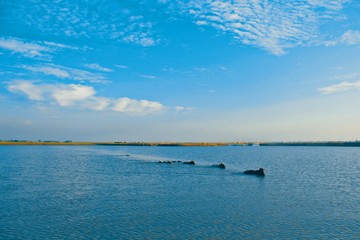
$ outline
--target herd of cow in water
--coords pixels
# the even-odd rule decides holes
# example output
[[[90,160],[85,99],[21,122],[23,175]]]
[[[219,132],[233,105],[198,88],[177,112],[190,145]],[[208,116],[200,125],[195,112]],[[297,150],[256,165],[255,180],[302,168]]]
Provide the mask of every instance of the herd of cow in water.
[[[243,172],[244,174],[251,175],[261,176],[265,176],[265,172],[263,168],[259,168],[258,170],[247,170]],[[195,162],[193,161],[160,161],[157,163],[164,164],[171,164],[180,163],[190,165],[195,165]],[[224,163],[221,163],[212,165],[210,166],[218,168],[222,169],[225,169],[226,167]]]
[[[263,168],[259,168],[258,170],[247,170],[243,172],[244,174],[251,175],[261,176],[265,176],[265,172]],[[195,165],[195,161],[182,161],[179,160],[175,161],[158,161],[158,163],[163,164],[171,164],[180,163],[190,165]],[[224,169],[226,168],[225,164],[221,162],[222,163],[211,165],[211,167],[215,167],[217,168]],[[119,155],[122,156],[131,156],[127,154],[123,155]]]

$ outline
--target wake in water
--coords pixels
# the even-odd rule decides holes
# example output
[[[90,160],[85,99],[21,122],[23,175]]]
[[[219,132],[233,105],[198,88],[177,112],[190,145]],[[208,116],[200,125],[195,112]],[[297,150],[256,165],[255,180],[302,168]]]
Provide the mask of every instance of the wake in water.
[[[259,170],[247,170],[243,172],[243,174],[250,175],[261,176],[265,176],[265,172],[263,168],[259,168]],[[161,160],[157,162],[160,164],[180,164],[195,165],[195,161],[186,161],[184,162],[179,160],[175,161],[161,161]],[[214,164],[208,167],[220,168],[218,169],[224,169],[226,168],[225,164],[221,162],[222,163],[216,164]]]
[[[200,165],[194,162],[196,161],[192,160],[185,160],[166,158],[162,157],[145,155],[133,154],[132,155],[128,154],[120,154],[119,157],[131,157],[131,160],[140,161],[150,162],[157,161],[156,163],[163,164],[180,164],[191,165],[195,165],[203,167],[209,167],[213,168],[226,169],[226,165],[222,162],[218,164],[210,164],[209,162],[209,165],[203,164]],[[265,172],[264,168],[260,168],[257,170],[248,170],[242,171],[240,172],[241,174],[250,175],[260,176],[261,177],[265,176]],[[238,170],[234,170],[233,169],[234,173],[240,174]]]

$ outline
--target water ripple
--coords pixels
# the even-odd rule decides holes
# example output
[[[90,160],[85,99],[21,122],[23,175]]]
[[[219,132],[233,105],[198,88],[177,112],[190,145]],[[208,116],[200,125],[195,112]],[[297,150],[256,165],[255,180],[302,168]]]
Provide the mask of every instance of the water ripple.
[[[267,239],[359,239],[360,219],[360,210],[358,206],[360,177],[357,176],[360,169],[360,149],[356,148],[268,147],[253,148],[239,147],[224,147],[214,148],[108,147],[104,146],[90,147],[18,147],[0,147],[0,239]],[[258,168],[265,167],[268,173],[265,179],[241,174],[241,170]],[[198,166],[154,164],[159,160],[195,160]],[[227,170],[205,167],[222,161],[227,165]]]

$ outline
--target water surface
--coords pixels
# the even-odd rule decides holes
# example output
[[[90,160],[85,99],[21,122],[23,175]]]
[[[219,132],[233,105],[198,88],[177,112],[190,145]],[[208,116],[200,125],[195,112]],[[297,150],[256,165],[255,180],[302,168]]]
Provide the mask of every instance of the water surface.
[[[0,146],[0,239],[183,239],[360,239],[360,208],[358,202],[360,198],[360,148],[321,147],[148,147],[102,146]],[[263,167],[267,170],[266,178],[243,175],[241,171]],[[161,160],[195,161],[197,165],[193,166],[180,164],[157,164]],[[208,167],[222,161],[228,166],[226,170]]]

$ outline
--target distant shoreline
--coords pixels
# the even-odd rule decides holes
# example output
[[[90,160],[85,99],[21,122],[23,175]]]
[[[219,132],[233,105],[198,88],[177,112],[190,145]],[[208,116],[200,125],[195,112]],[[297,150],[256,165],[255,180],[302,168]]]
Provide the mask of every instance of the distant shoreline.
[[[61,146],[93,146],[97,145],[114,146],[167,146],[190,147],[205,147],[228,146],[320,146],[343,147],[360,147],[360,141],[341,141],[307,142],[81,142],[63,141],[65,142],[57,141],[21,141],[15,140],[13,141],[0,141],[0,145],[38,145]]]
[[[77,142],[45,141],[37,142],[33,141],[0,141],[0,145],[50,145],[73,146],[83,145],[88,146],[95,145],[118,146],[184,146],[182,147],[189,146],[230,146],[237,145],[244,146],[248,143],[233,143],[225,142],[227,143],[221,142]]]

